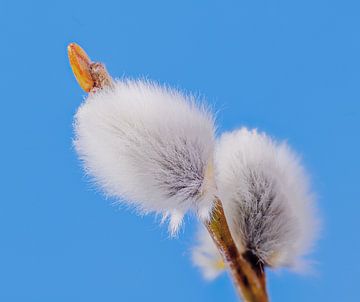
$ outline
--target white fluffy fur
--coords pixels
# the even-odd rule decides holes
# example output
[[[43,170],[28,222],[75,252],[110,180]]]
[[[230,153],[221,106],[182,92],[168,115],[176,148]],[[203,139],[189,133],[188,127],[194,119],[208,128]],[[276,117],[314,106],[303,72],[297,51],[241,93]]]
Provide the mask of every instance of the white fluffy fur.
[[[298,158],[285,143],[277,143],[263,133],[244,128],[237,131],[223,134],[218,144],[215,155],[217,183],[220,197],[222,201],[231,232],[241,253],[251,251],[263,263],[274,267],[285,266],[298,267],[302,256],[306,254],[311,246],[316,232],[316,223],[313,206],[313,199],[308,187],[307,179]]]
[[[208,111],[196,104],[193,97],[184,95],[177,91],[146,81],[128,81],[116,81],[114,89],[106,89],[89,95],[78,111],[75,118],[75,147],[87,171],[108,195],[118,197],[133,205],[142,212],[157,212],[169,217],[171,230],[175,231],[181,223],[184,213],[190,209],[195,209],[204,219],[209,215],[215,190],[211,171],[214,147],[214,126],[212,117]]]
[[[194,264],[199,267],[205,279],[212,280],[214,279],[224,271],[224,263],[220,254],[215,244],[210,236],[208,232],[203,225],[199,225],[197,237],[197,245],[193,248],[192,253],[192,259]]]

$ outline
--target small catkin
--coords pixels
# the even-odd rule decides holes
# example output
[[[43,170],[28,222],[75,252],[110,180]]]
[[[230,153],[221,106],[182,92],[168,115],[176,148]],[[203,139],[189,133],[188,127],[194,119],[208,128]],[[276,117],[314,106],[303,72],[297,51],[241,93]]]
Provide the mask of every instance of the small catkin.
[[[208,172],[213,166],[214,138],[214,123],[210,112],[196,101],[194,97],[185,95],[175,90],[147,81],[115,81],[113,87],[103,89],[89,95],[79,109],[75,117],[75,147],[84,165],[86,171],[107,195],[114,196],[120,200],[132,205],[142,213],[153,212],[160,213],[169,218],[171,231],[176,232],[185,213],[190,209],[194,209],[205,219],[209,216],[215,190],[213,174]]]
[[[222,201],[231,232],[241,253],[251,253],[259,261],[272,267],[289,266],[301,269],[302,257],[308,253],[317,234],[317,222],[314,211],[313,194],[310,192],[306,175],[297,155],[290,149],[286,143],[278,143],[263,133],[243,128],[237,131],[223,134],[218,143],[216,150],[216,179],[219,192],[219,196]]]

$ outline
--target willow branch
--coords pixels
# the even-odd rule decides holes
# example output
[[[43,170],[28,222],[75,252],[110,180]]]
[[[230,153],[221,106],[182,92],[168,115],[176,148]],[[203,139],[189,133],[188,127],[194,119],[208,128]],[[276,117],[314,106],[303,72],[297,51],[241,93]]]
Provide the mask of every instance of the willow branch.
[[[262,266],[259,262],[254,262],[245,255],[240,254],[231,235],[220,199],[216,199],[213,210],[212,217],[208,223],[206,223],[206,227],[215,243],[220,251],[224,260],[227,264],[231,273],[236,289],[244,301],[249,302],[264,302],[268,301],[266,290],[266,285],[265,274]]]
[[[245,302],[268,302],[266,290],[265,274],[262,266],[247,255],[241,255],[236,247],[228,226],[220,199],[216,199],[211,219],[206,225],[206,227],[221,253],[222,257],[229,267],[235,286],[239,294]],[[92,62],[83,49],[75,43],[71,43],[68,47],[68,53],[70,64],[76,79],[83,90],[90,93],[108,87],[112,87],[114,83],[113,80],[102,63]]]

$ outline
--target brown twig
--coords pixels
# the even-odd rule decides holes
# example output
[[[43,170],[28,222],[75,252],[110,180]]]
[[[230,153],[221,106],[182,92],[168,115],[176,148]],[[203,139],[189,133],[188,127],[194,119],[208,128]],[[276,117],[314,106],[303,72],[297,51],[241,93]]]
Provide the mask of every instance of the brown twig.
[[[244,255],[240,255],[230,232],[220,199],[216,199],[211,219],[206,225],[206,227],[221,253],[223,258],[228,265],[236,288],[243,300],[247,302],[264,302],[268,301],[266,290],[265,274],[262,266],[253,263],[244,257]]]
[[[237,290],[245,302],[268,302],[266,290],[266,285],[265,274],[262,266],[255,262],[246,255],[241,255],[238,250],[231,235],[220,199],[216,199],[211,219],[206,225],[209,232],[221,253],[224,260],[227,264],[229,268]],[[100,89],[113,86],[113,80],[107,71],[104,65],[100,63],[92,62],[83,49],[78,44],[72,43],[68,46],[68,54],[71,66],[75,76],[81,88],[87,92],[94,92]]]

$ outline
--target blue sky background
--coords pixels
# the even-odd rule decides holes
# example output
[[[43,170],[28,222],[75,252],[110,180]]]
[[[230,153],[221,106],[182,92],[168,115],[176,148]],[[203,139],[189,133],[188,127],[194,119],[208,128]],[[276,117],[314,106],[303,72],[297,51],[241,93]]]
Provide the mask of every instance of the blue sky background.
[[[196,221],[190,217],[178,240],[169,240],[165,227],[159,227],[154,216],[142,218],[124,209],[114,207],[89,185],[82,172],[72,145],[72,126],[73,116],[84,95],[74,79],[67,60],[66,45],[75,40],[86,49],[93,59],[105,62],[113,76],[143,76],[203,95],[219,111],[218,118],[221,132],[245,125],[258,128],[290,143],[302,156],[312,178],[324,224],[321,239],[313,256],[316,261],[316,275],[303,277],[285,271],[268,274],[269,291],[273,301],[358,301],[360,205],[359,200],[360,140],[360,2],[355,0],[193,1],[20,1],[0,0],[1,109],[0,128],[1,139],[0,244],[0,300],[9,302],[106,301],[237,301],[230,279],[226,275],[212,283],[205,282],[189,259]]]

